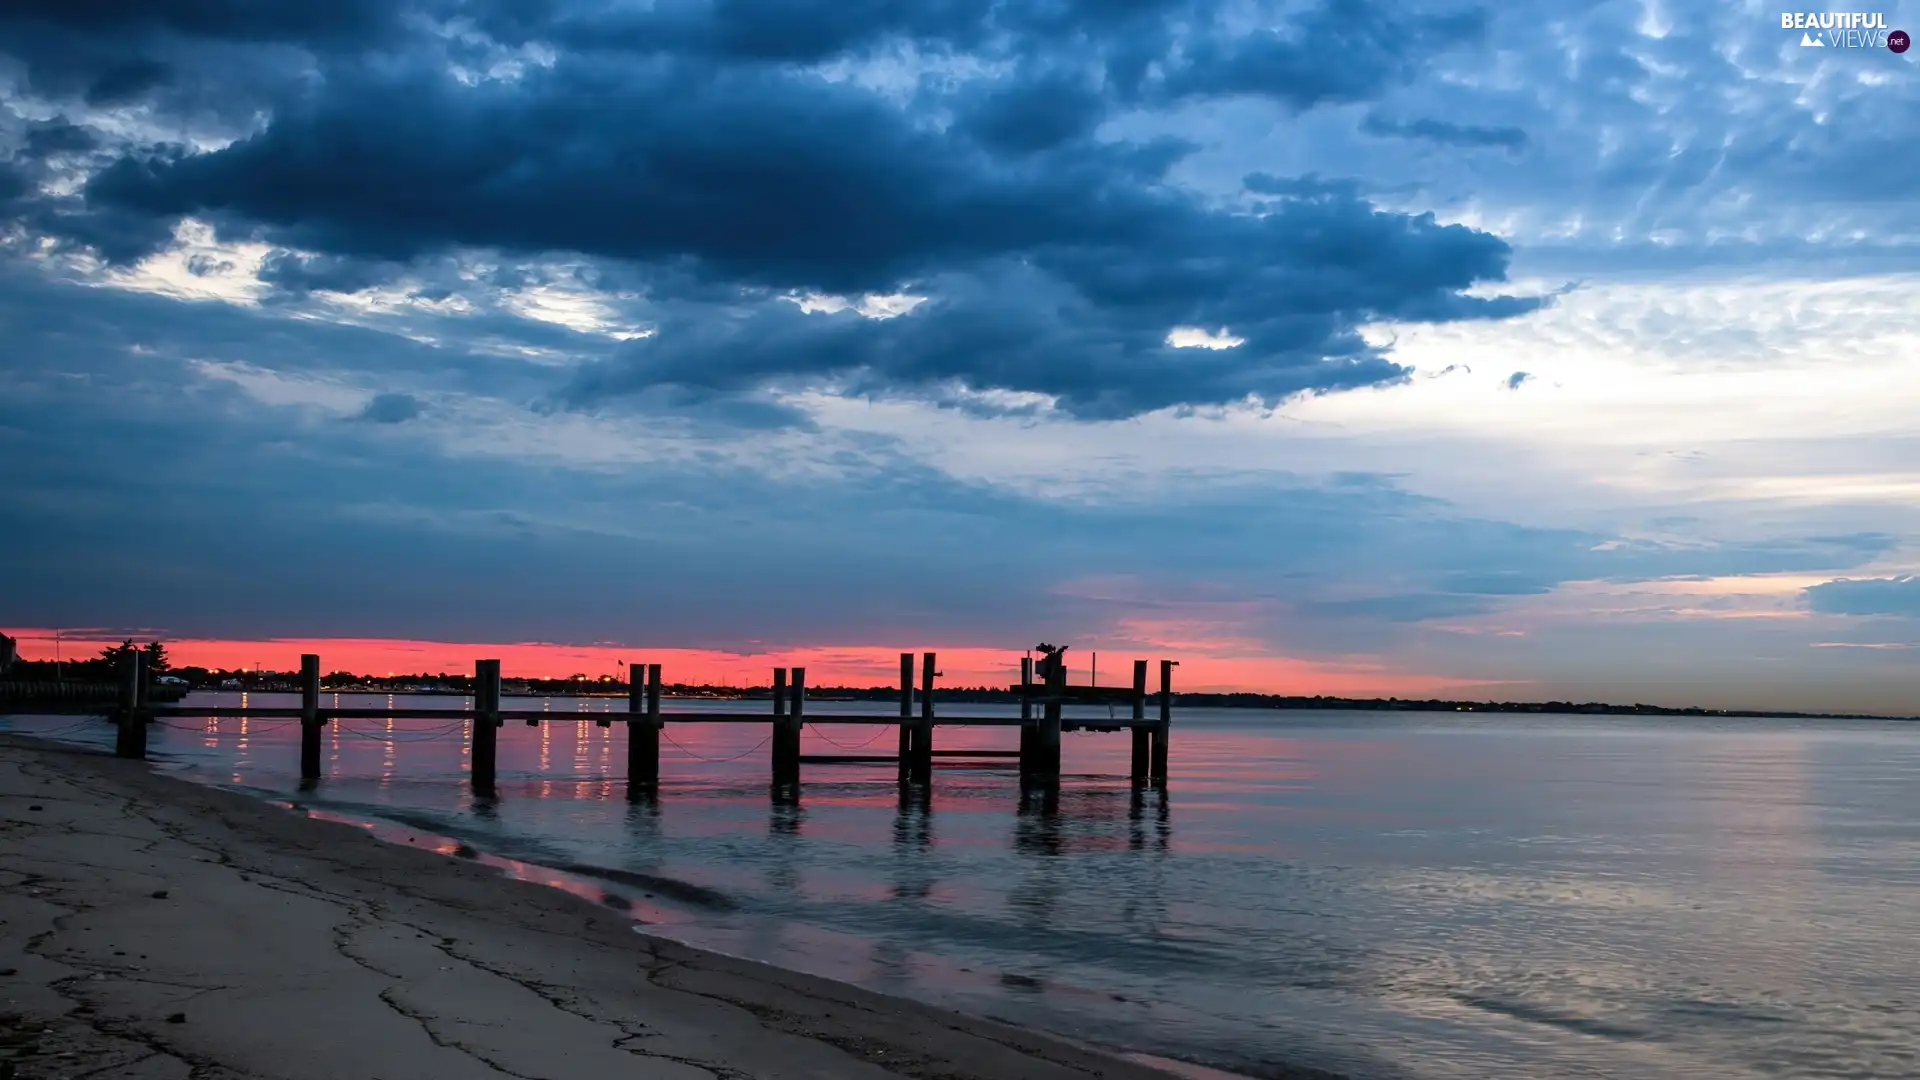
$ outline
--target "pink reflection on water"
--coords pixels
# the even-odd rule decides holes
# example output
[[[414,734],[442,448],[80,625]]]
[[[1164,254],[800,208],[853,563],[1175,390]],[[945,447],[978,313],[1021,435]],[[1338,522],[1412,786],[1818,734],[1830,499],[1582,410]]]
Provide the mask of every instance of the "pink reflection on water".
[[[475,851],[469,846],[451,838],[374,820],[309,807],[300,809],[289,803],[279,802],[280,806],[301,810],[313,819],[350,825],[367,831],[386,842],[415,847],[449,857],[465,858],[501,872],[510,878],[561,890],[603,906],[608,906],[627,912],[637,923],[660,923],[681,921],[685,916],[649,905],[624,892],[582,876],[555,870],[535,864]]]

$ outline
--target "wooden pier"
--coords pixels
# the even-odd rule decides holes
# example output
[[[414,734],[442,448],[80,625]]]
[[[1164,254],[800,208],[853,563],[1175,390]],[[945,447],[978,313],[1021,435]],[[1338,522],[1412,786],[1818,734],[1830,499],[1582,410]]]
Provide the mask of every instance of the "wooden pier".
[[[1061,734],[1073,730],[1131,733],[1130,779],[1139,786],[1165,787],[1171,716],[1173,661],[1160,660],[1158,693],[1148,693],[1149,660],[1134,661],[1131,687],[1069,686],[1063,648],[1021,661],[1018,717],[939,715],[935,710],[936,653],[921,654],[916,688],[914,653],[900,653],[899,715],[807,711],[806,668],[774,668],[771,712],[717,711],[662,713],[660,664],[630,664],[626,714],[628,796],[635,801],[651,800],[660,789],[661,737],[667,724],[771,724],[770,778],[775,799],[797,799],[805,764],[897,764],[897,781],[906,791],[929,789],[935,760],[1017,760],[1022,786],[1057,787],[1061,773]],[[500,660],[476,661],[472,708],[453,710],[401,705],[378,708],[323,708],[320,657],[314,653],[301,656],[299,707],[231,707],[158,704],[150,699],[144,654],[136,652],[121,657],[118,703],[112,711],[117,724],[116,755],[128,758],[145,758],[148,722],[164,717],[242,717],[298,720],[301,728],[301,775],[304,781],[320,778],[322,733],[328,725],[344,719],[430,718],[473,722],[468,779],[476,792],[490,796],[495,790],[498,728],[516,719],[531,726],[571,714],[502,708]],[[896,754],[801,754],[801,729],[807,724],[899,725]],[[942,727],[1017,727],[1017,750],[936,750],[935,731]],[[1062,715],[1067,704],[1127,704],[1129,716],[1070,720]],[[600,726],[611,726],[621,714],[598,714]],[[1157,714],[1148,716],[1149,698],[1157,698]]]

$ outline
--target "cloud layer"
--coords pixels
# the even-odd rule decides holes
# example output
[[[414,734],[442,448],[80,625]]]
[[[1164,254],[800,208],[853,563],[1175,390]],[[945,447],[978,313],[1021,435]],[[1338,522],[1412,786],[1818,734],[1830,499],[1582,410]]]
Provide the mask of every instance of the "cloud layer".
[[[167,625],[195,635],[505,636],[744,648],[923,636],[983,647],[1047,636],[1555,687],[1678,686],[1694,697],[1764,684],[1892,698],[1891,625],[1913,614],[1912,353],[1920,268],[1914,144],[1901,125],[1920,103],[1911,54],[1802,49],[1771,18],[1719,4],[1062,0],[1056,3],[509,0],[307,3],[236,0],[28,0],[0,12],[0,438],[16,479],[0,492],[0,559],[16,569],[20,622]],[[272,594],[226,588],[235,578],[276,581]]]

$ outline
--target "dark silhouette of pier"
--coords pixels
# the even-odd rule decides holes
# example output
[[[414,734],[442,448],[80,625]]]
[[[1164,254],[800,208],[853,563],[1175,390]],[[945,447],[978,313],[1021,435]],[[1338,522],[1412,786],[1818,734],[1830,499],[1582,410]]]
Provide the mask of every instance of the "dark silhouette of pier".
[[[914,653],[900,653],[899,716],[809,711],[805,667],[774,668],[771,711],[662,712],[661,664],[629,664],[627,711],[596,716],[601,727],[623,722],[626,732],[628,799],[646,801],[659,793],[662,731],[670,724],[771,724],[770,779],[776,801],[797,799],[805,764],[895,764],[902,792],[929,789],[935,761],[1017,760],[1022,787],[1057,788],[1061,773],[1061,734],[1066,731],[1130,732],[1132,743],[1129,777],[1137,786],[1165,787],[1172,712],[1172,660],[1161,660],[1158,694],[1148,693],[1149,660],[1135,660],[1131,687],[1068,685],[1064,648],[1042,645],[1039,658],[1022,657],[1018,717],[944,715],[935,709],[936,653],[920,654],[917,685]],[[346,719],[434,718],[473,722],[468,779],[477,794],[493,795],[496,777],[498,728],[515,719],[532,726],[558,718],[547,710],[502,708],[500,660],[477,660],[471,709],[450,710],[399,703],[381,707],[322,707],[320,656],[301,656],[299,707],[206,706],[166,704],[154,701],[144,653],[134,651],[120,656],[118,700],[113,707],[118,757],[145,758],[148,723],[167,716],[297,719],[301,725],[301,777],[309,782],[321,776],[321,735],[327,725]],[[802,754],[801,729],[808,723],[899,726],[898,745],[894,754]],[[1000,727],[1017,729],[1017,749],[936,749],[935,735],[939,727]],[[1127,704],[1131,715],[1088,720],[1063,717],[1066,704]],[[1158,698],[1156,715],[1148,716],[1149,698]]]

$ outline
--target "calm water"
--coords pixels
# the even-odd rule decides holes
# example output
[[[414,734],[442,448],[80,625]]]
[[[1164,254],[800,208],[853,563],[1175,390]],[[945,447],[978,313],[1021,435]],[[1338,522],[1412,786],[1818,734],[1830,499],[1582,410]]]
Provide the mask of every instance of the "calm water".
[[[1920,725],[1186,710],[1177,717],[1167,798],[1129,790],[1124,735],[1068,734],[1066,782],[1055,813],[1022,805],[1013,774],[1002,769],[940,769],[929,812],[899,805],[890,766],[810,766],[800,809],[770,806],[765,726],[668,725],[658,808],[630,808],[623,799],[624,735],[584,716],[617,704],[553,699],[554,723],[502,729],[499,801],[476,806],[462,787],[466,728],[427,720],[343,722],[326,735],[326,778],[310,793],[297,790],[297,728],[279,721],[175,720],[153,730],[153,754],[201,780],[270,794],[328,813],[398,822],[398,836],[436,834],[512,860],[615,872],[597,880],[547,875],[578,891],[624,895],[656,930],[682,940],[1114,1045],[1258,1075],[1285,1062],[1367,1077],[1891,1077],[1920,1075]],[[893,729],[808,728],[806,753],[890,749]],[[21,718],[11,728],[105,742],[105,724]],[[938,746],[1009,747],[1013,731],[943,729]],[[382,697],[341,695],[340,706],[383,704]],[[251,705],[296,704],[286,696],[252,695]],[[233,694],[192,699],[233,705]]]

